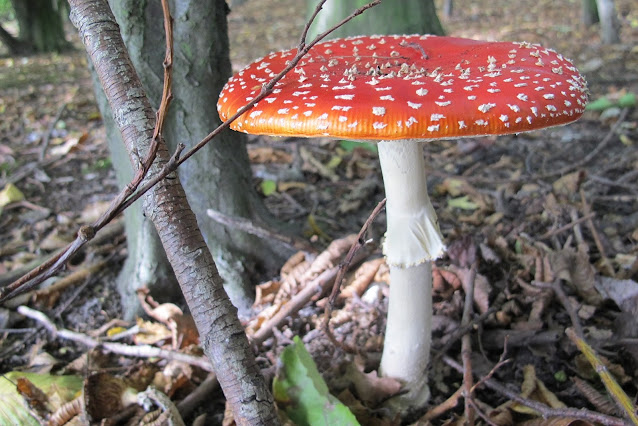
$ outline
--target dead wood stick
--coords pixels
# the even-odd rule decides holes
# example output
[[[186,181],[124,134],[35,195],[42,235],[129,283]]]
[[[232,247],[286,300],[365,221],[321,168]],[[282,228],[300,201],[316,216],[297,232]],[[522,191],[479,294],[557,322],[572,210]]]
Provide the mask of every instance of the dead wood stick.
[[[474,426],[474,421],[475,413],[471,403],[473,384],[472,366],[471,359],[472,351],[470,330],[463,335],[461,341],[462,347],[461,354],[464,368],[463,375],[463,390],[465,417],[465,422],[470,426]],[[462,317],[461,325],[466,326],[470,323],[473,310],[474,296],[474,290],[477,266],[476,260],[471,266],[470,273],[467,279],[464,306]]]
[[[85,334],[72,331],[67,329],[57,328],[53,322],[43,313],[25,306],[20,306],[17,310],[19,313],[39,323],[55,336],[82,344],[90,348],[99,348],[112,353],[126,356],[142,358],[151,358],[155,357],[169,360],[173,360],[182,362],[199,367],[206,371],[213,372],[212,366],[209,360],[203,357],[198,357],[174,351],[166,350],[148,345],[127,345],[119,343],[99,341]]]
[[[39,155],[39,159],[40,161],[44,160],[50,141],[53,131],[57,122],[61,119],[62,115],[66,109],[68,104],[66,101],[58,110],[55,116],[48,126]]]
[[[285,235],[277,231],[262,224],[257,224],[253,221],[245,218],[234,216],[228,216],[216,210],[211,209],[207,209],[206,213],[209,217],[223,225],[235,228],[263,239],[274,239],[296,250],[304,251],[312,253],[316,251],[314,247],[306,241],[300,238],[293,236]]]
[[[600,236],[596,227],[591,218],[589,218],[586,223],[591,233],[602,260],[605,271],[610,277],[615,277],[615,272],[613,267],[611,263],[606,254],[606,251],[602,243]],[[587,201],[584,192],[581,187],[580,194],[583,212],[584,215],[587,216],[591,214],[591,207]]]
[[[540,402],[525,398],[512,391],[494,379],[490,378],[482,381],[482,384],[507,398],[539,412],[543,418],[554,417],[569,417],[610,426],[626,426],[625,420],[619,418],[591,411],[586,409],[564,408],[556,409]],[[460,373],[463,374],[463,366],[448,356],[444,356],[443,361],[448,365]]]
[[[595,217],[595,212],[592,212],[580,218],[575,218],[569,223],[558,228],[548,231],[544,234],[539,237],[540,241],[546,239],[561,233],[572,228],[576,227],[582,223]]]

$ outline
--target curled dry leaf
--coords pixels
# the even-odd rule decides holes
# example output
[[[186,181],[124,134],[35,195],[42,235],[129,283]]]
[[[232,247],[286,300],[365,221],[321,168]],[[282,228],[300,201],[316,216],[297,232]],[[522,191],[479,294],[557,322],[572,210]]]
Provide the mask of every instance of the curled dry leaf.
[[[533,365],[527,365],[523,367],[524,378],[521,387],[521,397],[544,403],[545,404],[552,408],[566,408],[565,404],[559,400],[557,396],[547,388],[543,382],[536,376],[535,370]],[[537,414],[536,411],[532,409],[515,402],[512,402],[511,407],[514,411],[529,414]]]
[[[355,361],[347,365],[345,375],[349,382],[353,383],[357,395],[367,406],[372,407],[378,406],[380,402],[385,400],[399,392],[402,385],[398,380],[387,377],[379,377],[377,371],[372,371],[368,373],[364,373],[364,368],[363,361],[355,359]]]
[[[292,155],[285,151],[273,148],[271,147],[262,146],[258,147],[252,147],[248,149],[248,153],[250,162],[254,164],[261,164],[284,163],[292,163],[293,160]]]
[[[374,278],[378,271],[381,264],[385,262],[385,259],[381,258],[377,258],[369,261],[367,261],[360,265],[355,272],[354,277],[348,282],[339,295],[339,299],[341,300],[352,297],[355,293],[360,298],[374,280]]]
[[[492,287],[486,277],[478,273],[476,273],[474,281],[474,302],[480,313],[484,313],[488,311],[490,304],[489,297]],[[464,291],[467,291],[470,284],[469,282],[470,276],[470,269],[457,267],[452,265],[449,269],[458,276],[462,284]]]
[[[589,257],[586,253],[567,248],[549,254],[549,259],[552,271],[555,277],[559,278],[568,282],[574,289],[589,305],[600,306],[603,299],[595,287],[595,272],[589,261]]]

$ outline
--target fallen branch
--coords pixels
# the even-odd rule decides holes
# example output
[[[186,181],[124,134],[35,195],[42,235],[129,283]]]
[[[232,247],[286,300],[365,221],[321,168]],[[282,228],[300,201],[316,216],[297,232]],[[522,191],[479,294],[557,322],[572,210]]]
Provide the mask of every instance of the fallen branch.
[[[119,343],[107,342],[103,342],[84,334],[61,328],[57,328],[53,322],[43,313],[34,309],[25,306],[21,306],[16,310],[21,314],[34,320],[46,328],[53,336],[79,343],[90,348],[99,348],[105,351],[120,355],[141,358],[159,358],[171,361],[178,361],[199,367],[206,371],[213,372],[211,363],[205,357],[198,357],[174,351],[166,350],[148,345],[127,345]]]
[[[572,418],[597,423],[608,426],[626,426],[625,421],[619,418],[591,411],[586,409],[564,408],[556,409],[540,402],[525,398],[510,390],[500,383],[493,379],[487,379],[482,381],[483,385],[492,390],[499,393],[507,398],[523,405],[537,411],[543,418],[556,417]],[[457,362],[449,356],[444,356],[443,361],[448,365],[463,375],[463,367]]]

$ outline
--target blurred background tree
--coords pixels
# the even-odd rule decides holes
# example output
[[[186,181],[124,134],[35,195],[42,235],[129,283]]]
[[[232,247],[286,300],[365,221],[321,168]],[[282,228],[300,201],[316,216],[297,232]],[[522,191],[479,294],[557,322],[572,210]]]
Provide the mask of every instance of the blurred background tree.
[[[6,0],[1,0],[0,5],[0,11],[7,15],[13,14],[17,22],[19,31],[17,36],[13,35],[2,26],[0,26],[0,40],[8,48],[10,55],[22,55],[31,53],[60,52],[70,48],[71,44],[65,38],[63,17],[68,16],[68,5],[66,1],[52,0],[11,0],[11,4]]]

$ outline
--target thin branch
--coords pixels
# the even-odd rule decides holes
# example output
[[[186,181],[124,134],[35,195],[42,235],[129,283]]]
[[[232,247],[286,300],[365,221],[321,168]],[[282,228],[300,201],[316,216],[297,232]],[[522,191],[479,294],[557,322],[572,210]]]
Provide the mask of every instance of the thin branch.
[[[300,238],[293,236],[286,235],[269,228],[264,225],[259,225],[250,220],[240,217],[226,215],[216,210],[208,209],[206,212],[209,217],[223,225],[235,228],[263,239],[269,239],[276,240],[296,250],[306,251],[311,253],[315,251],[314,247],[306,241]]]
[[[465,417],[466,423],[470,426],[474,426],[475,414],[475,410],[471,404],[473,385],[472,367],[471,358],[472,353],[471,340],[471,334],[468,332],[462,336],[462,347],[461,354],[464,368],[463,377],[463,390]],[[461,325],[466,326],[470,323],[473,310],[475,281],[478,263],[474,262],[471,267],[469,276],[467,279],[466,291],[463,311]]]
[[[595,412],[585,409],[564,408],[556,409],[537,401],[521,397],[520,395],[510,390],[500,383],[493,379],[485,379],[482,384],[507,398],[539,412],[543,418],[556,417],[561,417],[578,419],[601,424],[608,426],[626,426],[625,421],[619,418]],[[444,356],[443,361],[448,365],[460,373],[463,374],[463,367],[457,362],[449,356]]]
[[[179,352],[167,350],[148,345],[127,345],[119,343],[100,341],[84,334],[61,328],[57,328],[47,315],[41,312],[26,306],[21,306],[16,310],[21,314],[36,321],[46,328],[53,336],[76,342],[91,348],[99,348],[105,351],[125,356],[143,358],[159,358],[178,361],[199,367],[206,371],[212,372],[213,370],[209,360],[203,357],[198,357]]]
[[[365,236],[369,227],[384,207],[386,203],[385,197],[375,208],[371,213],[359,232],[356,240],[350,248],[344,260],[341,264],[330,295],[324,311],[324,315],[323,330],[332,343],[349,353],[358,353],[355,349],[348,346],[336,339],[330,328],[330,317],[344,277],[357,252],[366,245]]]

